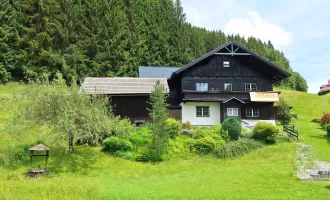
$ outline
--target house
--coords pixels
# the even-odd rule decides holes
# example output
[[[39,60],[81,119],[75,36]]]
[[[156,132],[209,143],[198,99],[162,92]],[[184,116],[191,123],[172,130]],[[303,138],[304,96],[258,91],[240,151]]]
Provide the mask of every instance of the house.
[[[329,79],[327,84],[323,85],[320,87],[320,91],[323,91],[330,90],[330,79]]]
[[[90,93],[100,93],[112,96],[112,101],[115,106],[115,114],[131,118],[133,123],[148,120],[146,109],[148,108],[148,96],[152,90],[153,86],[158,78],[168,89],[169,116],[185,122],[189,121],[192,125],[205,126],[209,126],[221,123],[228,117],[235,117],[239,119],[244,126],[251,127],[255,125],[258,120],[266,121],[275,124],[274,102],[278,101],[279,92],[273,91],[272,84],[290,76],[291,74],[245,47],[234,41],[230,41],[182,67],[183,68],[161,67],[139,67],[139,78],[87,78],[81,88],[88,88]]]

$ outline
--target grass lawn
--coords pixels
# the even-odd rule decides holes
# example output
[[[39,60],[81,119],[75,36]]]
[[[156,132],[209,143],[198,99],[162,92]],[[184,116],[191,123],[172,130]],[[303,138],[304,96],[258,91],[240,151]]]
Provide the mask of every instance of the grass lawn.
[[[187,160],[175,159],[157,164],[133,162],[110,156],[101,152],[99,146],[94,148],[83,146],[77,148],[75,154],[61,154],[57,152],[51,152],[49,167],[50,174],[47,178],[33,179],[25,178],[23,174],[28,168],[28,162],[17,163],[8,168],[0,168],[0,199],[142,199],[329,199],[330,193],[330,181],[300,181],[295,176],[294,160],[296,143],[282,143],[264,147],[239,158],[227,160],[222,160],[209,156]],[[320,97],[313,95],[289,91],[282,91],[282,95],[294,106],[293,112],[298,114],[298,119],[294,122],[301,134],[302,141],[313,146],[315,155],[322,160],[329,161],[330,146],[325,137],[325,132],[319,129],[319,125],[309,122],[314,118],[319,118],[324,110],[330,111],[327,102],[328,97]],[[8,90],[0,87],[0,96],[11,94]],[[7,114],[1,113],[0,119],[4,119]],[[14,92],[16,87],[10,86]],[[312,109],[313,104],[318,108]]]

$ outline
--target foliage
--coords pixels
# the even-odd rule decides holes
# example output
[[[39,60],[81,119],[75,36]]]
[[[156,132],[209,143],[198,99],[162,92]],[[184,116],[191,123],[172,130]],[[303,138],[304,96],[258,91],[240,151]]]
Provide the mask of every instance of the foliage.
[[[132,125],[131,121],[128,119],[126,118],[122,120],[119,120],[118,124],[116,124],[116,125],[113,132],[117,137],[125,139],[128,139],[131,135],[136,130],[134,125]]]
[[[320,118],[319,122],[324,129],[325,131],[326,129],[326,127],[329,123],[330,125],[330,114],[326,113],[323,113],[323,115],[321,119]]]
[[[283,98],[280,98],[278,105],[277,118],[281,123],[282,125],[286,125],[290,123],[292,118],[291,114],[290,113],[290,108],[289,106]]]
[[[190,121],[187,121],[183,123],[183,129],[192,129],[192,125],[191,125]]]
[[[321,96],[325,95],[329,93],[330,93],[330,90],[325,90],[318,92],[318,95]]]
[[[161,161],[162,159],[162,155],[166,152],[166,148],[169,138],[168,132],[166,130],[167,124],[166,122],[168,118],[166,98],[164,86],[161,84],[159,80],[157,80],[157,81],[152,92],[150,96],[150,101],[151,109],[149,109],[149,114],[151,121],[151,128],[153,135],[152,139],[151,154],[153,156],[150,158],[154,161]]]
[[[282,52],[275,49],[270,40],[266,43],[254,37],[245,38],[239,35],[227,35],[220,30],[209,31],[203,28],[196,27],[187,22],[180,1],[165,0],[141,1],[135,0],[129,1],[125,0],[107,1],[98,2],[94,0],[77,1],[73,0],[58,1],[56,0],[38,1],[20,0],[22,1],[2,0],[0,6],[0,82],[7,82],[12,79],[27,82],[40,78],[46,73],[49,80],[54,79],[56,71],[60,71],[68,84],[81,83],[84,77],[93,76],[138,76],[138,66],[182,66],[199,57],[230,40],[235,40],[291,73],[292,76],[278,83],[279,86],[301,91],[307,91],[306,81],[298,73],[293,71],[288,60]]]
[[[146,148],[139,148],[137,152],[137,154],[135,158],[136,161],[141,162],[146,162],[150,160],[151,158],[150,151]]]
[[[327,133],[327,136],[330,137],[330,124],[328,124],[326,129]]]
[[[269,144],[277,143],[276,142],[276,137],[279,132],[279,130],[273,125],[267,122],[264,122],[260,121],[253,127],[252,134],[253,132],[252,138],[258,140],[263,141]]]
[[[30,85],[23,93],[24,102],[20,106],[20,113],[25,123],[26,122],[34,122],[40,124],[51,124],[55,127],[52,134],[57,139],[54,145],[66,142],[68,145],[69,152],[73,152],[73,147],[74,143],[86,143],[92,145],[98,144],[102,142],[102,140],[111,135],[117,120],[112,114],[111,107],[107,107],[109,98],[100,96],[91,96],[79,93],[79,87],[75,85],[69,87],[65,85],[64,81],[60,73],[58,73],[57,78],[54,82],[41,84],[38,83]]]
[[[223,145],[218,146],[214,151],[214,154],[219,158],[223,159],[236,157],[241,156],[250,152],[256,149],[263,147],[264,145],[260,142],[251,139],[245,138],[243,138],[235,141],[231,141]]]
[[[212,137],[208,136],[206,137],[204,137],[196,140],[193,147],[197,150],[197,153],[202,154],[206,154],[214,150],[215,146],[216,146],[216,142]]]
[[[242,128],[242,130],[240,136],[242,138],[251,138],[252,136],[252,130],[247,128]]]
[[[137,130],[130,135],[130,140],[134,145],[138,147],[142,146],[146,146],[151,145],[152,141],[152,134],[150,129],[143,127],[141,128],[137,128]]]
[[[238,140],[240,135],[241,131],[242,128],[239,120],[235,118],[227,118],[223,123],[221,129],[221,133],[229,131],[228,132],[228,136],[229,136],[231,140]]]
[[[103,148],[102,150],[107,152],[114,153],[117,151],[130,151],[132,148],[132,143],[129,141],[125,139],[120,138],[115,136],[111,136],[111,137],[105,139],[102,143]]]
[[[168,120],[167,118],[166,125],[166,131],[168,135],[172,138],[174,138],[178,136],[180,136],[180,135],[182,131],[182,125],[180,121],[170,118]]]

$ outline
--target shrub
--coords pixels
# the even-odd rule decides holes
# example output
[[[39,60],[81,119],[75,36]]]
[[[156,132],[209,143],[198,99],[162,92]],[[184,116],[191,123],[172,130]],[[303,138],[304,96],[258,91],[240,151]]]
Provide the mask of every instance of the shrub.
[[[320,118],[319,122],[324,129],[325,131],[326,129],[326,125],[329,124],[330,124],[330,114],[326,113],[323,113],[323,115],[321,119]]]
[[[111,153],[115,153],[117,151],[128,151],[132,149],[132,143],[129,141],[125,139],[122,139],[118,137],[114,136],[113,136],[104,140],[102,144],[103,146],[103,151],[106,151]]]
[[[240,136],[242,138],[251,138],[252,136],[252,130],[247,128],[242,128],[242,130]]]
[[[194,134],[191,136],[195,139],[200,139],[207,136],[207,134],[205,130],[198,128],[196,128]]]
[[[252,138],[258,140],[263,141],[269,144],[277,143],[276,142],[276,137],[279,132],[279,131],[276,127],[269,123],[260,121],[254,127],[252,131]]]
[[[320,96],[330,93],[330,90],[326,90],[318,92],[319,97]]]
[[[202,154],[206,154],[210,152],[215,149],[216,142],[212,137],[208,136],[209,137],[206,137],[196,140],[195,144],[194,142],[194,147],[198,153]]]
[[[192,137],[195,132],[195,130],[191,129],[183,129],[182,134],[182,135],[186,135],[187,136]]]
[[[152,134],[150,129],[143,127],[141,128],[137,128],[137,130],[131,134],[130,139],[131,142],[136,146],[141,146],[150,145],[152,140]]]
[[[241,156],[254,150],[262,147],[264,144],[260,142],[250,139],[246,138],[242,138],[242,139],[235,141],[231,141],[223,145],[219,146],[214,150],[214,154],[219,158],[225,159],[223,158],[229,158]]]
[[[192,125],[191,125],[190,121],[187,121],[183,123],[183,129],[192,129]]]
[[[136,154],[135,160],[139,162],[145,162],[149,161],[151,157],[150,154],[149,150],[146,148],[140,148],[139,150],[138,148],[137,156]]]
[[[221,134],[224,134],[224,131],[228,131],[228,136],[229,136],[231,140],[238,140],[241,132],[241,128],[242,128],[239,120],[235,118],[227,118],[223,123],[221,129]]]
[[[170,118],[168,120],[167,118],[166,125],[167,125],[166,130],[168,134],[171,138],[176,138],[174,137],[180,136],[182,129],[182,127],[181,122],[178,121],[174,119]]]
[[[126,118],[127,119],[119,120],[119,123],[117,123],[114,129],[114,134],[118,137],[124,139],[128,139],[132,133],[136,130],[134,125],[132,125],[130,120]]]
[[[281,97],[278,105],[277,118],[281,123],[282,125],[286,125],[290,123],[291,121],[292,116],[291,116],[290,112],[290,108],[288,104],[287,104]]]
[[[330,125],[327,125],[327,136],[330,137]]]

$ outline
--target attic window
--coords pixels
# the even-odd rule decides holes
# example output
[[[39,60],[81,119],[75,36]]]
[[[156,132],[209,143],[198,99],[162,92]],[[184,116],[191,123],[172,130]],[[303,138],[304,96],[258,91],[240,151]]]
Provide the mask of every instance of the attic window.
[[[230,62],[228,61],[223,61],[223,67],[230,67]]]

